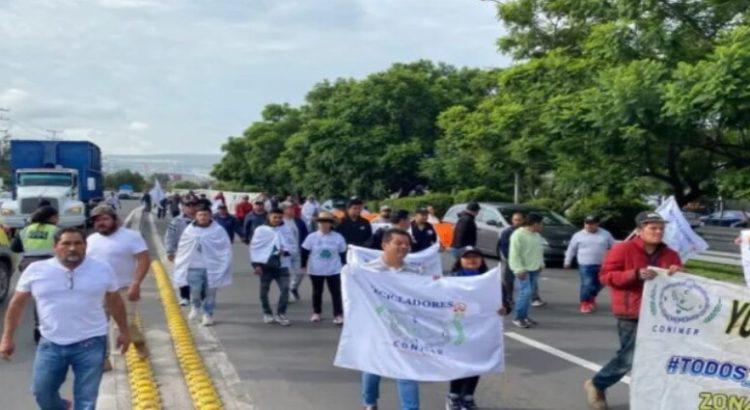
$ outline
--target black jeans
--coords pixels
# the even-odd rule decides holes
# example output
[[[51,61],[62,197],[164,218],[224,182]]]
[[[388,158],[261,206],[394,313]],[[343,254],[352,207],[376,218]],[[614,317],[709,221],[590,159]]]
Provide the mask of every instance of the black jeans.
[[[276,281],[280,293],[277,308],[277,314],[285,315],[288,303],[290,280],[290,276],[288,268],[282,268],[270,267],[263,265],[260,280],[260,297],[264,314],[273,314],[269,301],[268,293],[272,282]]]
[[[183,286],[179,287],[180,298],[190,300],[191,298],[190,286],[188,284],[187,286]],[[204,288],[201,292],[201,300],[205,300],[206,292]]]
[[[615,384],[631,370],[634,354],[638,320],[618,319],[617,324],[620,343],[620,348],[613,359],[602,368],[594,377],[592,381],[596,388],[603,391]]]
[[[515,275],[511,269],[508,262],[504,260],[500,261],[503,265],[503,273],[502,280],[504,296],[506,297],[502,298],[512,305],[513,301],[513,296],[515,279]]]
[[[341,279],[340,274],[335,274],[337,275],[325,276],[310,275],[313,292],[312,291],[313,309],[314,313],[318,314],[322,314],[322,298],[325,284],[327,283],[328,288],[331,295],[334,316],[340,316],[343,314],[341,290]]]
[[[467,377],[467,378],[452,380],[450,383],[450,394],[455,395],[462,398],[473,396],[479,381],[480,376]]]

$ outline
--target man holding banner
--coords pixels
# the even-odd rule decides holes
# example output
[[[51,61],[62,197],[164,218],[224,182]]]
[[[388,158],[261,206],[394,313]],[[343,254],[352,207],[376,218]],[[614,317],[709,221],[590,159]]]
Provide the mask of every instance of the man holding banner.
[[[635,350],[636,336],[641,305],[644,282],[655,278],[657,274],[651,267],[668,268],[670,275],[681,268],[680,256],[663,242],[666,223],[665,219],[657,212],[645,211],[638,214],[636,218],[636,236],[632,239],[616,244],[606,256],[599,277],[602,285],[610,287],[612,311],[616,318],[620,343],[620,348],[613,359],[607,364],[591,379],[583,383],[590,409],[601,410],[606,409],[605,391],[625,376],[631,369]]]

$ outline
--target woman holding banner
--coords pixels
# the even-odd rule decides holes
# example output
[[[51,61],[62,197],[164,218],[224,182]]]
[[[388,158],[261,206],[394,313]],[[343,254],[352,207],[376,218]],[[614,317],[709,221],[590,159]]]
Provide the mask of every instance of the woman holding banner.
[[[479,381],[480,375],[450,381],[450,389],[446,401],[446,410],[474,410],[478,408],[474,401],[474,394]],[[471,246],[467,246],[460,249],[458,253],[458,258],[452,268],[450,276],[461,277],[480,275],[488,271],[486,263],[481,253],[478,249]],[[503,306],[498,310],[498,314],[502,316],[506,315],[510,312],[511,308],[510,300],[506,294],[506,289],[503,289]]]

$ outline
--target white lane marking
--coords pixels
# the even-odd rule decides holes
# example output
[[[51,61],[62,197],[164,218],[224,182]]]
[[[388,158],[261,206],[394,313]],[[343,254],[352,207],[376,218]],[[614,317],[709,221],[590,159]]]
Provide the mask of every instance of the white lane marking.
[[[597,372],[603,367],[595,363],[563,351],[551,346],[535,340],[514,332],[505,332],[505,336],[538,349],[562,359],[582,367],[590,370],[594,372]],[[631,380],[629,376],[626,376],[621,379],[621,382],[630,385]]]
[[[142,210],[144,206],[140,206],[135,208],[128,214],[122,225],[127,228],[130,228],[130,225],[137,211]]]

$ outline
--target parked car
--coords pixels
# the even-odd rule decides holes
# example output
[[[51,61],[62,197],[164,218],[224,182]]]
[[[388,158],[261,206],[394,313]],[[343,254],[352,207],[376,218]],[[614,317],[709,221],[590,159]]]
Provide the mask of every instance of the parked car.
[[[699,213],[688,211],[682,211],[684,217],[690,225],[692,229],[701,226],[701,216]]]
[[[716,212],[701,218],[701,221],[704,226],[719,226],[741,228],[745,228],[750,226],[749,222],[750,220],[750,213],[740,210],[725,210]]]
[[[502,230],[509,226],[513,213],[518,212],[528,213],[535,212],[542,215],[544,228],[542,232],[545,262],[549,266],[562,264],[565,252],[572,236],[579,229],[562,216],[550,210],[521,204],[490,202],[480,202],[481,209],[476,218],[478,230],[477,247],[486,255],[500,258],[499,243],[499,237]],[[458,219],[459,213],[464,210],[467,204],[463,203],[452,206],[445,215],[442,221],[455,224]]]

